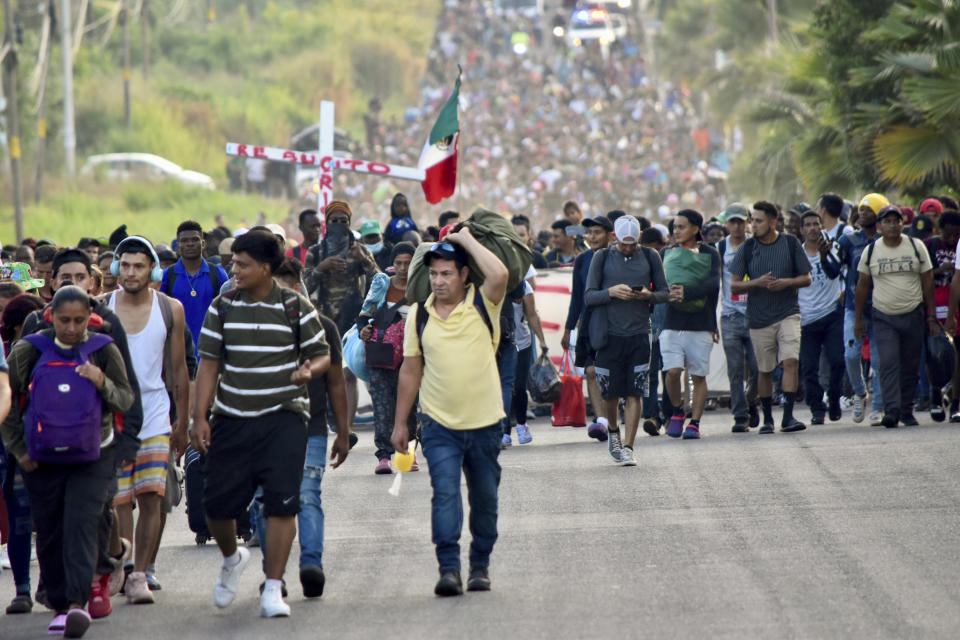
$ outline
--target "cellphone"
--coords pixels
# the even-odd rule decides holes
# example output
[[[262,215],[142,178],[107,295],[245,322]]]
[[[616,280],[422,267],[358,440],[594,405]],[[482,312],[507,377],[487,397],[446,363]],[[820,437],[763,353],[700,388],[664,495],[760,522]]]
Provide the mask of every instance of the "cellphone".
[[[646,288],[644,286],[631,286],[632,291],[641,292]]]

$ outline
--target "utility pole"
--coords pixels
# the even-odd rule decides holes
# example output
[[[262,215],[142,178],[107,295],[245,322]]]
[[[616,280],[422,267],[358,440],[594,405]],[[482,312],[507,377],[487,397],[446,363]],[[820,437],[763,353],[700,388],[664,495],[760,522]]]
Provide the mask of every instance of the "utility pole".
[[[779,41],[778,26],[778,9],[777,0],[767,0],[768,10],[770,25],[770,33],[771,41],[774,47],[778,45]]]
[[[14,198],[15,232],[18,245],[23,240],[23,210],[21,176],[21,149],[19,133],[19,120],[17,78],[17,49],[16,34],[11,0],[4,0],[5,32],[5,40],[10,48],[4,60],[4,67],[7,84],[6,93],[6,117],[8,129],[8,146],[13,184]]]
[[[143,77],[147,78],[149,74],[150,61],[150,57],[149,53],[150,49],[149,41],[150,33],[150,27],[149,22],[151,13],[150,10],[150,0],[143,0],[141,11],[141,20],[143,47],[143,64],[142,69]]]
[[[62,55],[63,63],[64,137],[64,157],[67,176],[71,180],[75,177],[76,165],[75,160],[76,142],[74,109],[72,36],[70,27],[72,22],[70,0],[61,0],[61,14],[60,18]]]
[[[655,26],[655,13],[656,9],[654,0],[639,0],[636,5],[638,19],[643,33],[644,49],[644,67],[646,76],[656,88],[659,101],[663,101],[665,97],[662,83],[658,82],[658,67],[655,42],[657,34]]]
[[[47,80],[51,57],[55,17],[55,11],[53,5],[48,5],[48,10],[43,24],[44,32],[42,40],[44,49],[41,53],[42,58],[40,75],[39,79],[37,109],[37,139],[35,191],[34,189],[35,202],[41,202],[43,187],[43,180],[45,169],[45,156],[47,125],[46,115],[47,109]]]
[[[130,87],[131,74],[129,20],[130,22],[129,7],[129,0],[122,0],[120,20],[122,20],[123,36],[123,83],[124,105],[124,121],[125,125],[129,130],[132,121]]]

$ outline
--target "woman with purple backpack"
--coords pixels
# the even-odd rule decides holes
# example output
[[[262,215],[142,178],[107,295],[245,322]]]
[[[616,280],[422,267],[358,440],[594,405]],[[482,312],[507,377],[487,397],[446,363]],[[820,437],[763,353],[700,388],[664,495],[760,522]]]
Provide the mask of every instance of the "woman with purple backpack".
[[[97,557],[97,530],[110,482],[115,482],[114,412],[123,412],[135,401],[120,352],[108,336],[87,332],[92,306],[91,298],[76,285],[58,289],[51,304],[53,327],[19,340],[12,348],[8,360],[10,382],[13,398],[10,412],[0,428],[4,445],[22,469],[36,527],[38,560],[47,588],[47,600],[56,613],[47,633],[80,638],[91,624],[86,610]]]

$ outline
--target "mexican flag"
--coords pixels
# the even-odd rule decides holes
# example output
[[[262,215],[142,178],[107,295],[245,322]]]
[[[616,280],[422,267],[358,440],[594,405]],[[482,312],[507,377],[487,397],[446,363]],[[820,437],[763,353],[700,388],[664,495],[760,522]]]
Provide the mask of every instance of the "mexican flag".
[[[433,205],[453,195],[456,190],[459,131],[458,100],[461,81],[458,73],[454,91],[444,106],[425,144],[417,166],[426,171],[426,177],[422,185],[426,200]]]

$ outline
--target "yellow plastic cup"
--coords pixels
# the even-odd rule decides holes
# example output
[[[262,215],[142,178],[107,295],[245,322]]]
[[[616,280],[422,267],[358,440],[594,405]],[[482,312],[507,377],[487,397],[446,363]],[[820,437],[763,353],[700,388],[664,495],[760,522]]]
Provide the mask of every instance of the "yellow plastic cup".
[[[414,445],[412,442],[409,447],[408,453],[395,452],[394,457],[394,466],[401,472],[408,472],[411,470],[414,458]]]

